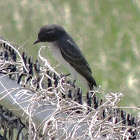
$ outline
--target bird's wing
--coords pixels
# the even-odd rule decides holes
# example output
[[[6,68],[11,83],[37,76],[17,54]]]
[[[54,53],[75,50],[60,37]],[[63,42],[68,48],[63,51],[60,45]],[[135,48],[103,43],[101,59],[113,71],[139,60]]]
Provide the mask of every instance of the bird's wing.
[[[93,77],[92,76],[92,72],[90,67],[88,63],[80,50],[73,40],[67,40],[66,42],[60,45],[59,43],[61,53],[64,59],[79,73],[86,79],[87,79],[87,81],[93,85],[97,86],[96,85],[96,83]]]

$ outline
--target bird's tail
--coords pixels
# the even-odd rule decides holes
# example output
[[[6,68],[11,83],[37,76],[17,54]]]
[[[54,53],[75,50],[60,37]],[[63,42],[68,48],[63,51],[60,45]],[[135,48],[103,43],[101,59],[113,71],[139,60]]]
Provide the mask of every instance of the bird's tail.
[[[93,90],[93,86],[97,86],[95,79],[91,76],[88,78],[88,83],[90,90]]]

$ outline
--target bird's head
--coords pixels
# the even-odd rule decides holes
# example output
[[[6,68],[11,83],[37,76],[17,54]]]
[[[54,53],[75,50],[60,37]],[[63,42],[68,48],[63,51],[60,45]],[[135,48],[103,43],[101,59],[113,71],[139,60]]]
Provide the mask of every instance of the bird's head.
[[[41,42],[53,42],[60,39],[62,37],[66,34],[66,31],[60,26],[55,24],[52,24],[48,25],[41,27],[40,31],[39,31],[37,40],[33,43],[35,44]]]

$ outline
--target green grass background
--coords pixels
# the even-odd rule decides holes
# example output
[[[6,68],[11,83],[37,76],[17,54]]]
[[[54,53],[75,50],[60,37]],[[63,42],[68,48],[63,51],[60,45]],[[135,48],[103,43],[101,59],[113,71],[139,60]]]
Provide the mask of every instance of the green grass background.
[[[44,25],[54,23],[58,24],[62,26],[67,30],[77,43],[80,47],[85,55],[92,69],[93,73],[98,85],[102,85],[102,89],[105,94],[112,92],[122,92],[124,96],[120,103],[123,106],[136,106],[140,105],[140,0],[66,0],[0,0],[0,35],[6,38],[11,41],[22,44],[28,40],[25,46],[24,44],[24,49],[30,57],[31,54],[36,60],[38,51],[40,46],[48,44],[40,44],[33,46],[33,42],[35,41],[38,32],[41,26]],[[44,56],[48,58],[50,62],[52,62],[55,67],[54,61],[50,53],[46,50],[42,52]],[[83,41],[82,36],[84,39]]]

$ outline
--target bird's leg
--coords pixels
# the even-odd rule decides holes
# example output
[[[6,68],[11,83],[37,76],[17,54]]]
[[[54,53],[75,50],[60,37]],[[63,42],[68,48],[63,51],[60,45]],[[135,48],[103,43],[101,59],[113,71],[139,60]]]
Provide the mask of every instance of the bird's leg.
[[[72,85],[75,89],[75,84],[76,80],[74,78]]]
[[[69,73],[63,76],[65,76],[66,77],[72,74]]]
[[[65,75],[61,75],[61,77],[66,77],[70,75],[70,73],[69,73]]]
[[[76,80],[74,80],[73,82],[73,86],[75,84]]]

